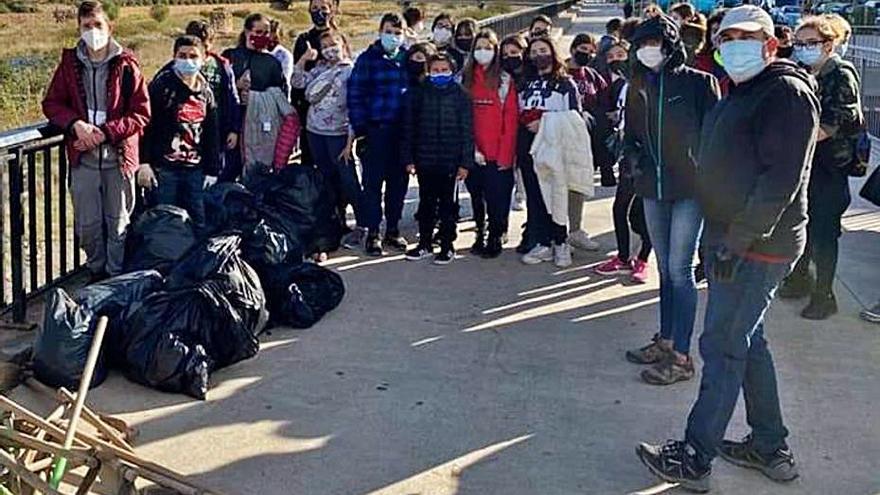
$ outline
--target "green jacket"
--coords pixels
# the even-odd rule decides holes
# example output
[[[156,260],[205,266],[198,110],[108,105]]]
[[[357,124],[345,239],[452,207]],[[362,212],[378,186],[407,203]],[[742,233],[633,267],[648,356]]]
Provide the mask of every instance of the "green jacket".
[[[820,128],[831,137],[818,142],[814,162],[816,166],[841,168],[849,165],[853,159],[856,145],[863,121],[860,92],[860,82],[858,73],[853,65],[835,54],[823,65],[816,76],[819,87],[819,94],[821,106]]]

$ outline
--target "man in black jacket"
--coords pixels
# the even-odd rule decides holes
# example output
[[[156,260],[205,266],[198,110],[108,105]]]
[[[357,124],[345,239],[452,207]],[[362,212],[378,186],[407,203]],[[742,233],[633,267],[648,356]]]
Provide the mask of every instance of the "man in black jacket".
[[[712,458],[719,455],[738,466],[756,469],[777,482],[791,481],[799,475],[793,457],[786,443],[787,432],[782,420],[773,360],[764,337],[764,316],[780,284],[804,250],[807,218],[806,186],[817,136],[819,111],[815,80],[791,62],[775,58],[778,45],[770,16],[758,7],[747,5],[728,11],[716,36],[725,68],[734,84],[728,97],[721,101],[704,122],[697,180],[700,200],[708,228],[704,240],[708,253],[709,296],[700,348],[704,363],[700,393],[690,413],[684,441],[671,441],[662,446],[640,444],[636,450],[643,463],[658,477],[697,492],[708,492]],[[741,387],[745,399],[747,420],[753,431],[741,442],[722,440],[738,398]]]

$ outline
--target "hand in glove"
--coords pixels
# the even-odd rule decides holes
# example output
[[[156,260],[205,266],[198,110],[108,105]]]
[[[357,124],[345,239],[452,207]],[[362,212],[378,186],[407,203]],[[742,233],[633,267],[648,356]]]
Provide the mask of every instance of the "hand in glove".
[[[203,187],[203,189],[208,189],[217,183],[218,179],[217,176],[206,175],[204,178]]]
[[[742,259],[725,247],[721,246],[713,255],[715,258],[713,264],[713,275],[715,280],[719,282],[729,282],[733,280],[742,262]]]
[[[158,182],[156,176],[154,172],[149,164],[141,164],[137,174],[137,183],[138,185],[147,189],[151,189],[157,186]]]
[[[479,166],[485,166],[487,162],[485,157],[481,152],[477,151],[475,151],[475,163]]]

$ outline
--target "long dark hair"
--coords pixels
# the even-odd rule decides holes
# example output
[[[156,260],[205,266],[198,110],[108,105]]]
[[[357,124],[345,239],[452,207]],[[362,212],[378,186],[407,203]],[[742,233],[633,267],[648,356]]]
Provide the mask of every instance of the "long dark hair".
[[[475,71],[478,64],[475,59],[474,54],[478,41],[485,38],[492,46],[495,52],[495,56],[492,62],[486,69],[485,85],[489,88],[499,88],[501,79],[501,46],[497,34],[492,29],[484,29],[475,36],[473,46],[474,48],[468,56],[463,73],[463,86],[469,91],[473,88]]]
[[[266,22],[271,24],[271,20],[266,16],[260,13],[252,13],[246,17],[244,23],[244,27],[238,38],[238,46],[242,48],[246,47],[247,38],[246,40],[246,33],[254,27],[254,25],[260,22]]]
[[[524,54],[525,56],[524,74],[527,79],[533,79],[540,76],[539,71],[531,59],[531,52],[534,45],[538,43],[546,43],[550,48],[553,61],[553,65],[550,74],[551,78],[557,80],[565,79],[569,77],[564,61],[561,57],[558,49],[553,41],[549,37],[531,38]]]
[[[518,47],[521,51],[523,55],[523,69],[517,74],[511,74],[518,85],[521,80],[524,72],[525,60],[527,56],[528,43],[523,35],[518,33],[507,35],[501,42],[499,48],[499,62],[504,56],[504,50],[506,46],[511,45]]]

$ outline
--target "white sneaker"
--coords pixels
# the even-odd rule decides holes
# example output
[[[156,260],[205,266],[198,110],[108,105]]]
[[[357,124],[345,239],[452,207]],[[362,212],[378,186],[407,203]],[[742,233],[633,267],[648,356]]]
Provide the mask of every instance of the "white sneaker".
[[[553,247],[553,260],[555,265],[560,268],[565,268],[572,265],[572,257],[571,248],[568,243],[562,243]]]
[[[551,247],[545,246],[538,244],[530,251],[521,257],[524,264],[532,265],[539,264],[546,261],[551,261],[555,258]]]
[[[517,198],[516,198],[513,203],[512,208],[513,211],[522,211],[526,210],[526,203],[525,199]]]
[[[570,233],[568,237],[571,246],[578,249],[589,251],[598,251],[601,247],[599,243],[591,239],[589,235],[584,230],[577,230]]]

